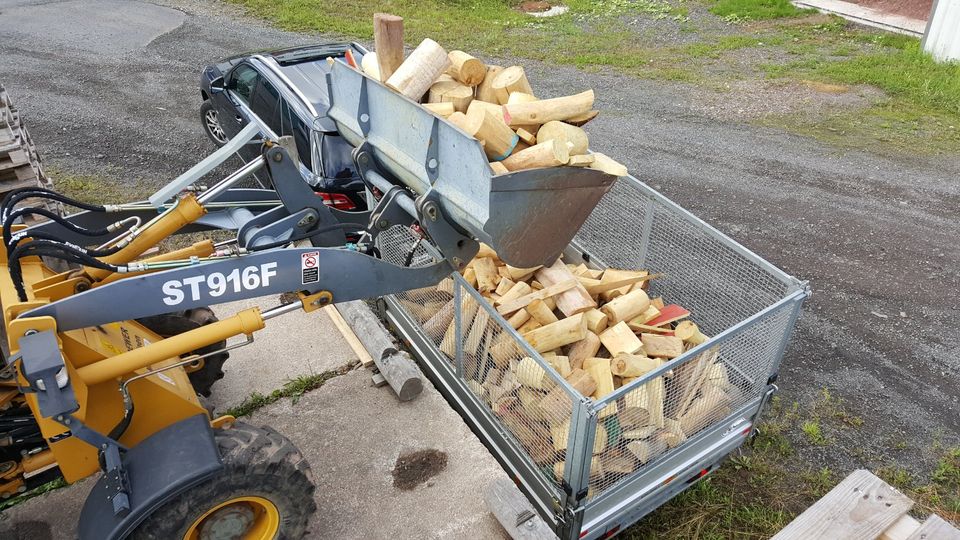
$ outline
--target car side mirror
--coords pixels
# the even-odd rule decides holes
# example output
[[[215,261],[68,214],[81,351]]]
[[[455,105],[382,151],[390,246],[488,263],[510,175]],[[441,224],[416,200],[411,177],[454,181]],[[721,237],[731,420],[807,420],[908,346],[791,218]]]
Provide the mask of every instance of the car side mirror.
[[[225,88],[224,78],[222,76],[215,79],[210,82],[210,87],[211,91],[217,91],[215,92],[223,91]]]

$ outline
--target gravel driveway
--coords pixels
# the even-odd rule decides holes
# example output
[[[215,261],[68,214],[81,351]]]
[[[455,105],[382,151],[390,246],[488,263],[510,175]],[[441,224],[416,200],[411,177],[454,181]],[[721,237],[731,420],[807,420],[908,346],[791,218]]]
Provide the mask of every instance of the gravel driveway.
[[[823,387],[846,400],[849,412],[865,419],[863,427],[830,433],[838,445],[800,449],[812,466],[828,465],[844,473],[857,466],[876,467],[892,461],[919,471],[930,465],[934,438],[949,446],[960,443],[957,382],[960,377],[960,226],[960,157],[885,156],[838,150],[810,139],[704,116],[697,90],[677,85],[528,63],[531,81],[548,96],[595,88],[601,116],[589,126],[592,146],[623,161],[637,176],[786,271],[809,281],[814,289],[784,362],[780,385],[786,399],[808,404],[818,399]],[[234,8],[215,3],[163,1],[164,7],[136,2],[8,2],[0,3],[0,76],[23,113],[47,163],[62,171],[102,174],[130,191],[129,199],[183,170],[213,149],[199,126],[197,78],[201,67],[214,59],[245,50],[310,42],[321,37],[282,32],[241,16]]]

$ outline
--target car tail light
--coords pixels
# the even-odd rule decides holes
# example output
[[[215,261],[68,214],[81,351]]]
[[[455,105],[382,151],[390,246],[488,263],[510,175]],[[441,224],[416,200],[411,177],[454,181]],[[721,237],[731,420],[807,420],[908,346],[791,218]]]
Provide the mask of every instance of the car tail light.
[[[317,193],[323,200],[325,205],[332,207],[339,210],[355,210],[356,206],[350,198],[345,195],[337,193]]]

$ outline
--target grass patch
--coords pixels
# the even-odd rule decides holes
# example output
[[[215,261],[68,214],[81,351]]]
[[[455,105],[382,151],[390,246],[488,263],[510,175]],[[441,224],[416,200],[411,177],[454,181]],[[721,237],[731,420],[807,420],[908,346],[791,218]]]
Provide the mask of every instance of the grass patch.
[[[828,440],[823,434],[820,426],[818,422],[809,419],[802,424],[801,429],[810,443],[819,446],[827,445]]]
[[[0,512],[11,507],[48,492],[68,486],[67,482],[63,478],[59,478],[51,481],[25,493],[0,501]]]
[[[281,388],[266,395],[256,392],[247,397],[238,405],[225,410],[223,414],[238,418],[250,415],[258,409],[276,402],[283,398],[290,398],[294,404],[306,393],[321,387],[330,380],[346,373],[355,368],[358,362],[354,361],[338,368],[317,374],[300,376],[288,382]]]
[[[816,10],[798,8],[787,0],[717,0],[709,11],[728,20],[739,21],[755,21],[796,17],[816,13]]]

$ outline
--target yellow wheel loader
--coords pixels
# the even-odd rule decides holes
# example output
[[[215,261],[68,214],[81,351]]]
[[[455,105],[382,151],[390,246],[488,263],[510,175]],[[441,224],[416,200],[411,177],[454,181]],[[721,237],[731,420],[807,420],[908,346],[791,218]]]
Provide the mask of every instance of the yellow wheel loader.
[[[10,192],[1,206],[4,245],[0,250],[0,300],[10,354],[0,373],[0,495],[10,496],[59,476],[69,482],[99,474],[85,503],[77,529],[81,539],[301,538],[314,508],[311,470],[299,451],[280,433],[209,414],[197,396],[208,392],[230,350],[249,344],[270,319],[295,310],[312,311],[329,304],[432,286],[470,261],[484,241],[512,266],[526,267],[553,262],[616,178],[592,169],[548,168],[493,175],[480,144],[449,123],[337,60],[328,76],[331,107],[327,113],[354,148],[354,166],[376,199],[371,211],[350,214],[326,206],[301,177],[292,141],[260,140],[255,124],[145,201],[110,205],[87,205],[46,189],[32,188]],[[299,300],[264,311],[254,308],[216,319],[207,305],[291,292]],[[262,155],[204,190],[196,185],[244,144],[260,144]],[[216,243],[204,238],[183,249],[154,252],[171,235],[231,230],[233,238]],[[237,187],[253,173],[268,175],[273,190]],[[51,201],[81,210],[64,218],[36,204]],[[379,255],[406,251],[406,266],[392,264]],[[57,273],[43,261],[64,260],[72,269]],[[30,227],[17,224],[31,215],[48,219]]]

